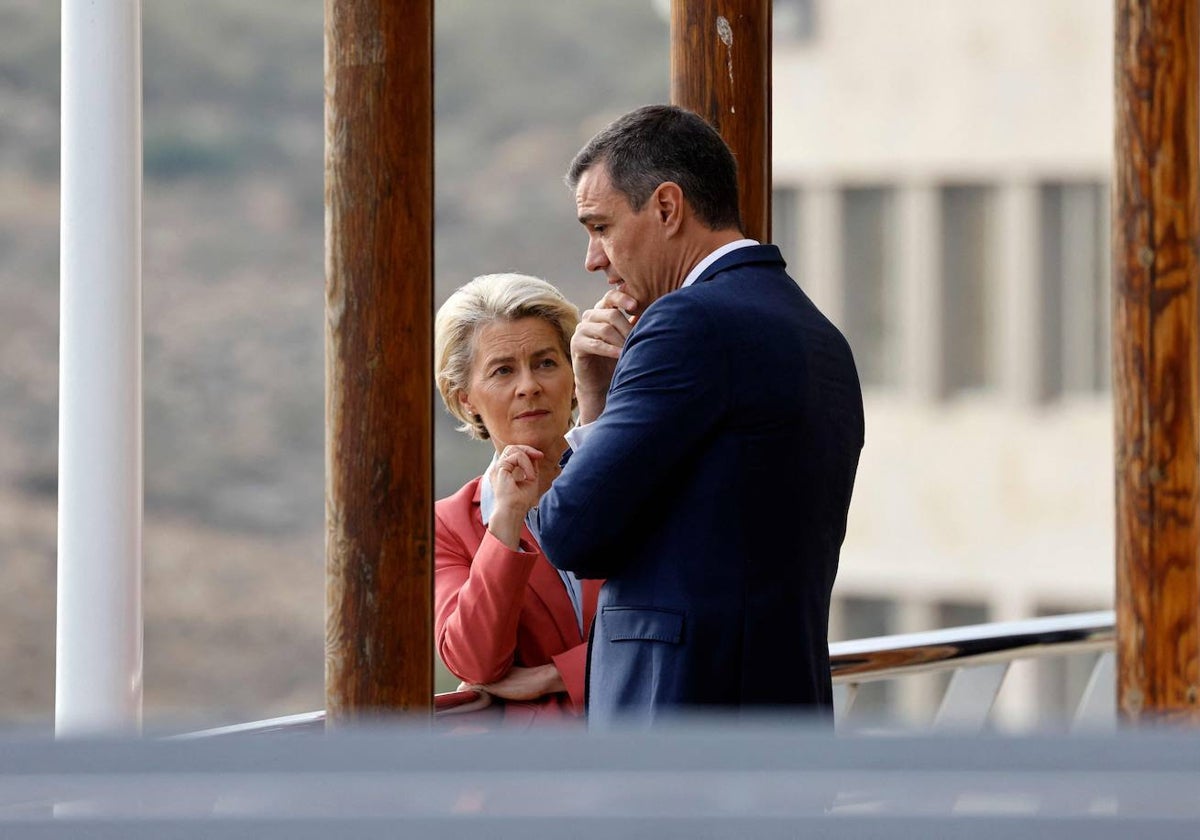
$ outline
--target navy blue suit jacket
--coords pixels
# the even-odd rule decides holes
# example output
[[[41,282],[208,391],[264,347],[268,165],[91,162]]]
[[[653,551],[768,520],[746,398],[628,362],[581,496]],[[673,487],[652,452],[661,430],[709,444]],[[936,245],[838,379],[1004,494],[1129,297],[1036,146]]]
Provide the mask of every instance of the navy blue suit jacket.
[[[619,358],[603,414],[540,503],[542,547],[553,564],[582,578],[605,578],[593,631],[588,691],[591,723],[649,722],[662,713],[687,707],[831,708],[831,687],[827,641],[828,611],[864,430],[861,390],[851,352],[844,338],[790,278],[776,246],[739,248],[716,261],[693,285],[665,295],[648,308],[633,329]]]

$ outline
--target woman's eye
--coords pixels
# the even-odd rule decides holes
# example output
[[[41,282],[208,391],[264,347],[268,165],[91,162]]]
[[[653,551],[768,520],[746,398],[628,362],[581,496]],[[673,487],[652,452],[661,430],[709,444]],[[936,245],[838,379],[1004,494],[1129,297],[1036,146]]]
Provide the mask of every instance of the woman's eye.
[[[492,376],[505,375],[511,373],[511,368],[506,365],[495,368],[492,372]]]
[[[546,357],[548,358],[543,359],[539,366],[543,367],[554,368],[558,366],[557,360],[551,357]]]

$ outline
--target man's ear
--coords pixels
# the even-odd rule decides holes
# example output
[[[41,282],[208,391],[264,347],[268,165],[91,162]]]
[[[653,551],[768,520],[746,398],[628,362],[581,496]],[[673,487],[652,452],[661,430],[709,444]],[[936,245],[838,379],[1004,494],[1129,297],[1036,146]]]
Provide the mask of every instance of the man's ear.
[[[651,197],[652,207],[658,219],[664,228],[667,235],[672,235],[682,226],[685,208],[682,190],[677,183],[667,181],[660,184]]]

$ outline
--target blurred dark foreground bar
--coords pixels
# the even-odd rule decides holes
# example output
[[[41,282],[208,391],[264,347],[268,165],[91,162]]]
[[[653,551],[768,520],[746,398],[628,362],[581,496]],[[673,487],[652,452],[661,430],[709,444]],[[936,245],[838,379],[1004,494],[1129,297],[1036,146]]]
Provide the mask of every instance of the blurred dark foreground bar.
[[[324,734],[252,735],[224,738],[57,741],[15,736],[0,740],[0,837],[7,838],[380,838],[795,838],[1117,838],[1200,837],[1200,738],[1191,732],[1162,730],[1105,736],[991,738],[841,736],[791,720],[696,718],[647,731],[551,731],[458,735],[398,723]]]

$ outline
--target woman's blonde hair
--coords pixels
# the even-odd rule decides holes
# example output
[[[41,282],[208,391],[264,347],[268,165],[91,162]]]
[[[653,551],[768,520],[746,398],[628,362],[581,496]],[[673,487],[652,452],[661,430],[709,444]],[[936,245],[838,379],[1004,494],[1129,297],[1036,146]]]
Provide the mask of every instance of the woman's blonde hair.
[[[551,284],[536,277],[512,273],[482,275],[457,289],[438,310],[435,320],[435,374],[438,389],[447,410],[463,424],[457,428],[474,439],[487,440],[489,434],[480,416],[467,414],[456,395],[467,390],[475,349],[475,338],[482,327],[496,321],[514,321],[529,317],[541,318],[556,328],[565,357],[570,360],[570,340],[579,321],[579,310]]]

